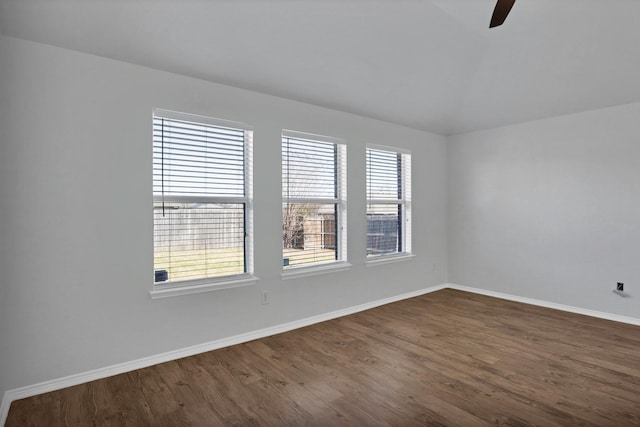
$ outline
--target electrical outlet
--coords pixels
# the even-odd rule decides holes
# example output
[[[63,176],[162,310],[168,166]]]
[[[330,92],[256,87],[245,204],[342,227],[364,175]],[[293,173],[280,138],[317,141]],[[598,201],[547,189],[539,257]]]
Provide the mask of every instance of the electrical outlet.
[[[616,290],[622,292],[624,291],[624,283],[621,282],[617,282]]]
[[[261,300],[261,304],[264,305],[270,304],[269,303],[268,294],[269,293],[265,291],[263,292],[262,293]]]

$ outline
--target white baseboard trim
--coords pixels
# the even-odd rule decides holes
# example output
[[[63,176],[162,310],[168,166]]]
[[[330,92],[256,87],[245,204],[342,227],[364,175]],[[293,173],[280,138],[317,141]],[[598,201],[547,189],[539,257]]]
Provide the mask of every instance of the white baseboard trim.
[[[442,284],[350,307],[286,323],[193,346],[98,369],[24,387],[9,390],[5,392],[0,409],[0,425],[4,426],[12,401],[100,379],[170,361],[214,350],[262,338],[348,315],[391,303],[411,298],[444,289],[449,285]]]
[[[577,307],[530,298],[472,287],[448,283],[445,287],[453,289],[464,291],[522,303],[550,308],[573,313],[614,321],[624,323],[640,326],[640,319],[632,317],[624,316]]]
[[[0,425],[4,426],[7,418],[10,406],[13,400],[13,399],[10,398],[9,394],[10,390],[6,392],[5,392],[3,396],[2,402],[0,408]]]

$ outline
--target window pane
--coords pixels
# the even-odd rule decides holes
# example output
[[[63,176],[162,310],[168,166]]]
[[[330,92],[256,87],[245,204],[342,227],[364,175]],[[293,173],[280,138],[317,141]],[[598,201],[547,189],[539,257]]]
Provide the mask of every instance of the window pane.
[[[309,141],[283,137],[282,143],[283,197],[288,198],[331,199],[337,197],[337,168],[336,164],[337,152],[336,144],[318,141]]]
[[[336,231],[336,204],[303,204],[283,203],[283,267],[294,266],[333,261],[337,260]]]
[[[245,192],[244,177],[245,169],[244,148],[244,130],[226,128],[158,117],[154,117],[153,142],[154,163],[153,168],[153,195],[173,196],[243,197]]]
[[[401,247],[401,205],[387,204],[380,204],[376,205],[369,205],[367,209],[367,256],[390,254],[399,252]]]
[[[367,198],[371,200],[398,199],[402,198],[401,191],[401,171],[400,154],[395,152],[367,149],[366,173],[367,175]]]
[[[165,202],[163,210],[162,202],[154,204],[154,269],[156,273],[156,283],[181,281],[239,274],[245,273],[244,251],[245,253],[244,204],[182,203]]]
[[[411,157],[409,153],[385,149],[367,148],[366,153],[367,224],[367,256],[371,257],[411,252]]]

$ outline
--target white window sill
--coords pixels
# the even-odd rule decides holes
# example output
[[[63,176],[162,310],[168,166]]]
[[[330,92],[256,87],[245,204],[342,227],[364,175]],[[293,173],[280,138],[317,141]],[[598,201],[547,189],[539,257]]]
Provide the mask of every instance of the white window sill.
[[[157,285],[149,293],[152,299],[162,298],[192,294],[247,286],[254,285],[260,278],[250,275],[238,277],[216,280],[205,283],[180,286],[178,285],[162,287]]]
[[[283,280],[293,279],[298,278],[336,272],[349,270],[352,265],[347,262],[342,261],[338,262],[334,262],[326,264],[303,267],[293,267],[282,272],[281,276]]]
[[[407,261],[415,258],[415,254],[395,254],[393,255],[383,255],[375,257],[371,257],[367,259],[365,264],[367,267],[386,264]]]

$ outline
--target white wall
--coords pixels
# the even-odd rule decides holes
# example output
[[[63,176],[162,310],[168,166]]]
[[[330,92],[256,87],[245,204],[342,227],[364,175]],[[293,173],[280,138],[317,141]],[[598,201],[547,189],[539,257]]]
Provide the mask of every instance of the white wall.
[[[446,145],[442,137],[356,116],[12,38],[0,37],[0,217],[0,342],[0,392],[141,358],[446,282]],[[151,112],[156,107],[246,122],[254,126],[256,275],[262,279],[254,286],[151,301],[148,292],[152,285]],[[354,265],[350,271],[296,280],[281,281],[280,129],[284,128],[345,138],[348,146],[349,261]],[[414,261],[366,268],[363,263],[366,243],[364,150],[367,143],[397,146],[413,150]],[[270,305],[260,305],[261,291],[270,292]]]
[[[450,139],[448,147],[449,243],[449,281],[454,283],[625,316],[640,317],[640,103],[457,136]],[[611,292],[619,281],[625,284],[629,297],[623,298]]]

